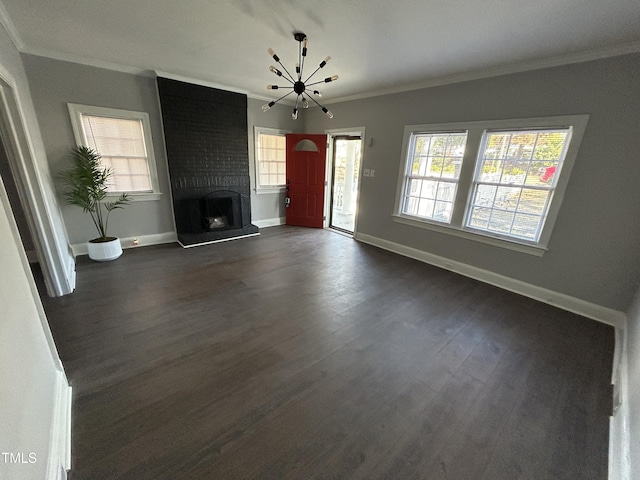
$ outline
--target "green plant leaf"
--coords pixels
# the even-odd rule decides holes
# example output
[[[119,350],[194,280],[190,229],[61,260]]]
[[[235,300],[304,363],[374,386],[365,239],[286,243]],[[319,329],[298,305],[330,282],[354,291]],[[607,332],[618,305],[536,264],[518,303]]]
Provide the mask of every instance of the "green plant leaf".
[[[78,145],[72,149],[69,157],[72,162],[72,167],[68,170],[61,172],[59,176],[66,188],[63,197],[66,204],[78,206],[90,215],[100,237],[107,237],[106,231],[109,215],[112,210],[122,208],[130,202],[129,196],[124,193],[113,202],[102,202],[107,198],[109,182],[113,174],[113,170],[102,165],[100,154],[89,147]],[[102,210],[106,210],[106,216]]]

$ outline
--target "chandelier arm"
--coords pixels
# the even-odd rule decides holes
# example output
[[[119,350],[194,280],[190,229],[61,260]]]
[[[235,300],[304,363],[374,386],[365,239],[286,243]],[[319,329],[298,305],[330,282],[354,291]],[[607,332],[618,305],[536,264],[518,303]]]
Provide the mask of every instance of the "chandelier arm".
[[[282,63],[279,59],[278,61],[278,64],[282,67],[289,77],[290,81],[293,83],[295,83],[295,79],[294,78],[284,65]],[[282,77],[285,78],[287,77]]]
[[[331,112],[325,107],[317,102],[313,97],[309,95],[309,97],[329,118],[333,118],[333,113]]]
[[[313,97],[314,96],[308,95],[308,99],[309,97],[315,104],[321,108],[325,108],[323,106],[316,101]],[[311,92],[306,92],[309,93]]]
[[[302,65],[301,67],[302,59],[302,41],[299,41],[299,45],[298,64],[298,70],[297,74],[298,80],[299,82],[301,80],[302,72]]]
[[[306,85],[306,82],[310,80],[322,67],[317,67],[315,71],[310,75],[306,79],[304,82]]]
[[[289,82],[293,85],[294,83],[294,81],[289,78],[287,78],[287,77],[283,75],[281,78]]]
[[[274,105],[278,102],[286,97],[292,93],[294,93],[293,88],[291,91],[274,101]]]
[[[304,59],[307,58],[307,54],[306,39],[305,41],[305,47],[303,47],[302,52],[302,60],[300,60],[300,78],[297,79],[301,81],[302,81],[302,73],[304,69]]]
[[[321,80],[310,84],[307,84],[306,87],[308,87],[319,84],[324,83],[330,83],[325,80]],[[336,80],[332,80],[330,81],[334,81]],[[329,76],[328,78],[330,78]]]

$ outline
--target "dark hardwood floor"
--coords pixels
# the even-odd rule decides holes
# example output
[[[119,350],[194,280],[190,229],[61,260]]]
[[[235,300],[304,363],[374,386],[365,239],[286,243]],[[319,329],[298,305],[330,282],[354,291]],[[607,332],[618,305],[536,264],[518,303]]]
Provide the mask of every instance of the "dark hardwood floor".
[[[81,256],[77,266],[77,290],[71,296],[43,300],[54,337],[74,390],[72,480],[129,479],[427,479],[431,480],[606,479],[614,333],[613,328],[461,276],[371,247],[326,230],[277,227],[262,230],[262,236],[189,249],[166,245],[128,250],[117,261],[100,265]]]

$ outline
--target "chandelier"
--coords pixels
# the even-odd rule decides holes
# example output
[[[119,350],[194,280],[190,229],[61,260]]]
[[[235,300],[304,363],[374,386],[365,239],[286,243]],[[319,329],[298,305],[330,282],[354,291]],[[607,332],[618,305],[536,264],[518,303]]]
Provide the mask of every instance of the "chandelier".
[[[291,74],[281,62],[280,59],[270,47],[267,51],[277,63],[282,67],[283,72],[274,66],[270,66],[269,70],[282,79],[290,83],[290,85],[268,85],[266,89],[270,90],[291,89],[291,90],[276,100],[262,106],[263,111],[267,111],[281,100],[287,97],[293,93],[297,95],[296,102],[292,112],[292,117],[294,120],[298,118],[298,107],[305,108],[309,107],[309,100],[315,103],[329,118],[333,118],[333,113],[319,103],[314,97],[321,97],[322,93],[318,89],[308,88],[324,83],[329,83],[337,80],[339,75],[334,75],[312,83],[307,83],[312,77],[330,61],[331,57],[327,56],[312,73],[304,79],[303,72],[307,51],[307,38],[305,34],[301,32],[295,32],[293,36],[295,40],[299,43],[298,62],[295,68],[295,76]]]

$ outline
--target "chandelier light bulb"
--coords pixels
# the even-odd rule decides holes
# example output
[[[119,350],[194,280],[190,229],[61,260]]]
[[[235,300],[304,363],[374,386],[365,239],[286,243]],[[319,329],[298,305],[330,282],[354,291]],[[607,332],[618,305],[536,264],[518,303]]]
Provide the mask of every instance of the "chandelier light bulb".
[[[322,111],[323,111],[329,119],[333,118],[333,113],[326,108],[327,107],[322,107]]]
[[[331,59],[330,55],[329,57],[328,55],[319,65],[320,68],[323,68]]]
[[[272,56],[275,61],[278,62],[279,62],[279,57],[277,56],[272,48],[268,48],[268,52],[270,56]]]
[[[302,108],[306,109],[309,108],[309,103],[306,98],[303,97],[302,100],[301,104]]]
[[[279,88],[279,86],[277,85],[267,85],[267,89],[272,90],[280,89]]]
[[[265,103],[262,107],[262,110],[266,112],[267,111],[274,105],[275,105],[275,102],[273,101],[266,104]]]
[[[321,92],[317,90],[313,90],[313,94],[319,97],[322,97],[322,93]]]
[[[282,72],[275,67],[274,66],[270,66],[269,69],[270,71],[279,76],[282,76]]]
[[[298,109],[296,108],[294,108],[292,112],[292,119],[295,120],[298,118]]]

